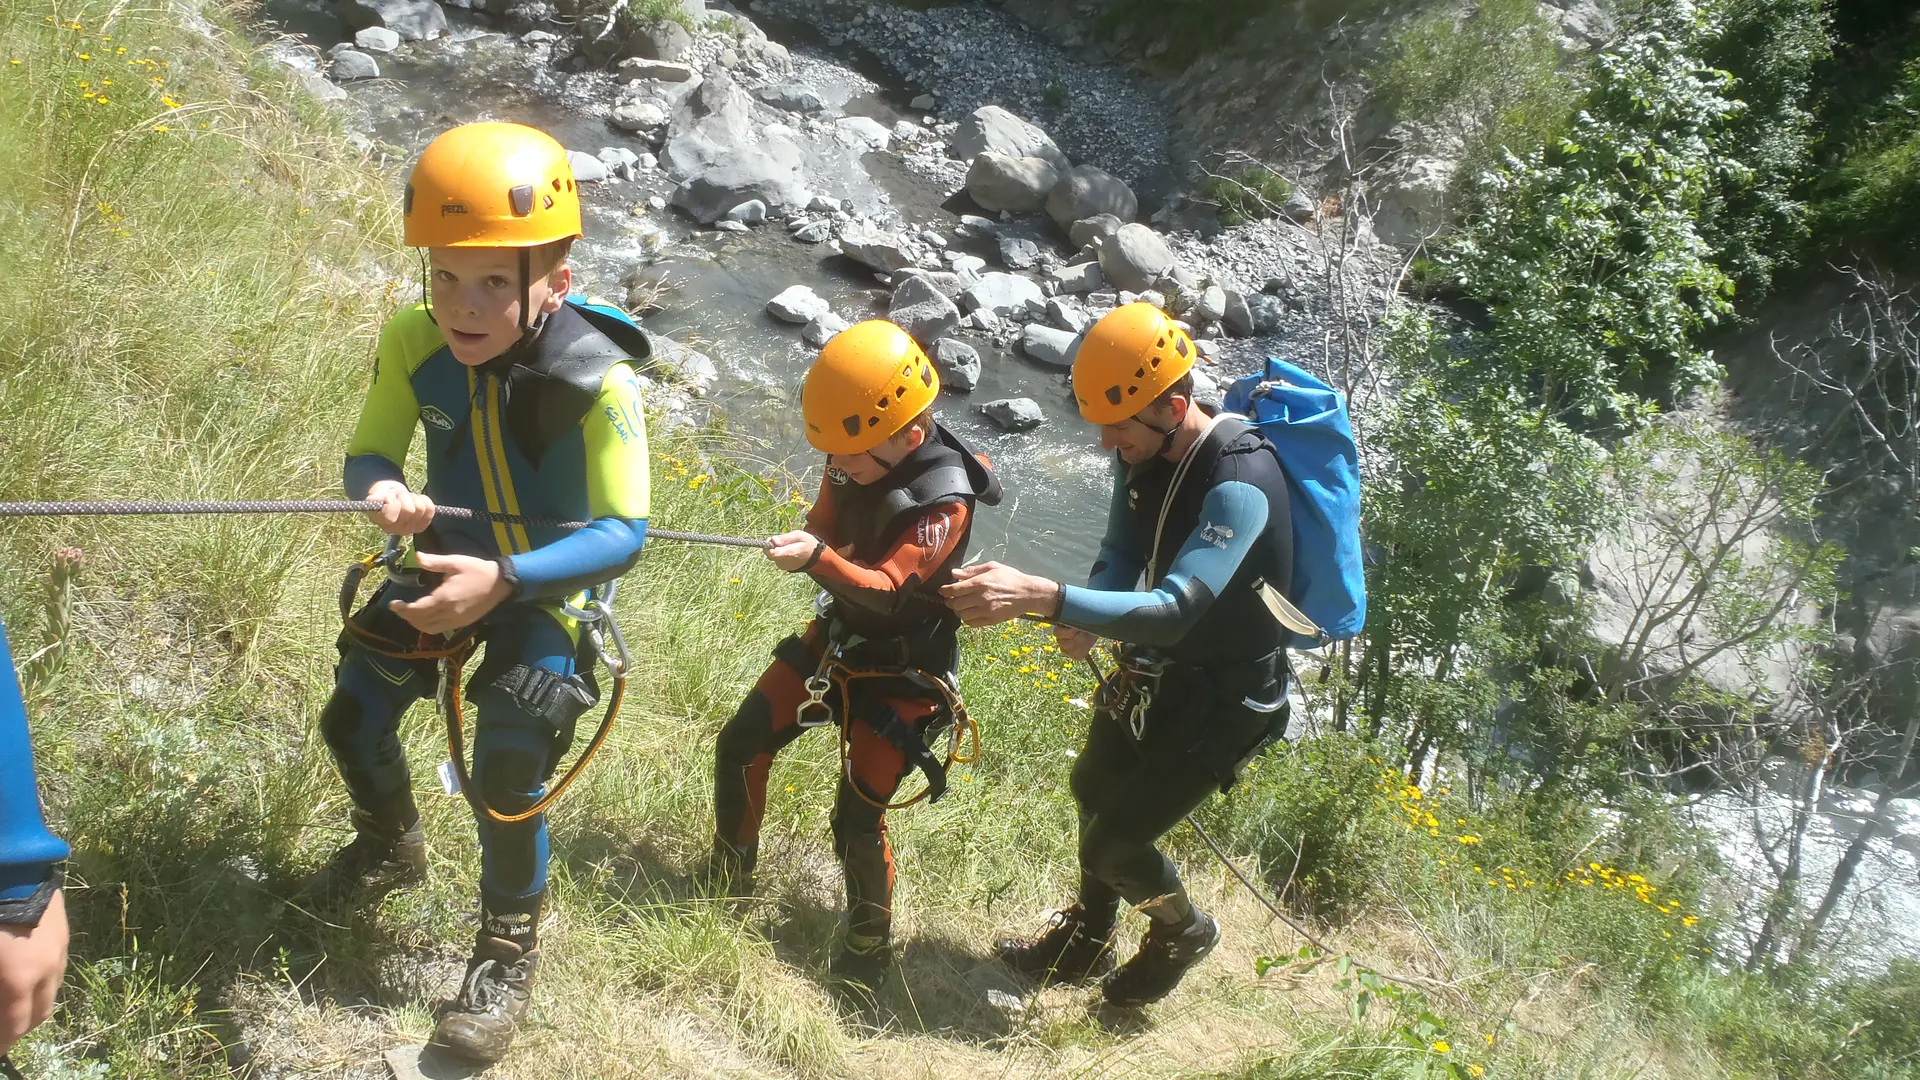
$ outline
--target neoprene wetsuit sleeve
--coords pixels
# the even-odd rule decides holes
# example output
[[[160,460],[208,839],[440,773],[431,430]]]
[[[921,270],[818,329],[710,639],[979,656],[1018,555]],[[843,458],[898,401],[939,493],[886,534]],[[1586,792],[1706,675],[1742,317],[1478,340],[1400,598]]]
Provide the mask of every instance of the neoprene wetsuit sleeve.
[[[544,547],[505,559],[511,574],[518,582],[516,597],[529,600],[558,599],[625,574],[634,566],[644,545],[650,501],[650,470],[641,392],[633,369],[620,363],[608,370],[596,401],[582,421],[586,458],[586,488],[590,525]]]
[[[1087,588],[1099,591],[1128,591],[1135,587],[1144,571],[1147,557],[1130,527],[1126,479],[1127,467],[1116,453],[1114,460],[1114,484],[1106,530],[1089,576]]]
[[[1105,591],[1066,586],[1058,622],[1120,641],[1162,647],[1175,644],[1191,629],[1225,589],[1265,529],[1269,512],[1267,497],[1256,487],[1240,481],[1227,481],[1209,491],[1202,502],[1201,523],[1187,539],[1157,587],[1150,591]]]
[[[0,685],[0,902],[19,901],[29,898],[52,876],[54,864],[69,855],[68,845],[53,835],[46,826],[38,798],[25,712],[19,684],[4,634],[0,630],[0,660],[5,662],[4,685]]]
[[[952,502],[928,509],[900,532],[882,558],[870,567],[843,556],[828,545],[808,572],[815,582],[837,597],[875,611],[892,614],[904,604],[925,600],[926,594],[913,590],[929,573],[946,563],[968,532],[969,508],[964,502]]]
[[[410,379],[415,368],[445,342],[420,306],[398,313],[382,329],[376,353],[373,378],[345,454],[344,485],[348,499],[363,500],[374,484],[386,479],[405,483],[404,465],[421,411]]]

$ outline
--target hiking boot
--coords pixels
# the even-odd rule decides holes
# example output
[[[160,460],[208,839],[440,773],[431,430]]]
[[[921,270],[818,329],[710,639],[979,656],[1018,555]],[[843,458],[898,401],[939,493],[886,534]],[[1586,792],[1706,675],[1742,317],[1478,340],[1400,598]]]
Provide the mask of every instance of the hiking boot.
[[[1111,945],[1112,923],[1108,923],[1104,933],[1089,923],[1083,908],[1075,905],[1053,913],[1045,930],[1036,938],[1004,939],[996,942],[996,951],[1001,961],[1013,970],[1034,979],[1072,985],[1084,983],[1100,976],[1112,969],[1114,962]]]
[[[481,1064],[496,1062],[508,1052],[519,1024],[530,1007],[532,985],[538,960],[538,947],[523,947],[512,940],[480,933],[458,996],[443,1009],[431,1041],[462,1058]]]
[[[1184,975],[1214,948],[1220,937],[1217,922],[1196,907],[1191,923],[1186,928],[1170,928],[1156,922],[1145,934],[1138,952],[1103,980],[1102,988],[1107,1003],[1119,1007],[1139,1007],[1162,999],[1176,987]]]
[[[399,831],[356,808],[349,816],[357,835],[302,885],[294,900],[300,905],[325,910],[352,904],[376,903],[394,889],[421,884],[428,874],[427,849],[422,825],[417,819],[412,827]]]
[[[890,944],[884,940],[859,949],[850,941],[842,941],[830,958],[827,970],[828,981],[840,995],[859,1004],[871,1004],[883,988],[891,973],[894,958]]]

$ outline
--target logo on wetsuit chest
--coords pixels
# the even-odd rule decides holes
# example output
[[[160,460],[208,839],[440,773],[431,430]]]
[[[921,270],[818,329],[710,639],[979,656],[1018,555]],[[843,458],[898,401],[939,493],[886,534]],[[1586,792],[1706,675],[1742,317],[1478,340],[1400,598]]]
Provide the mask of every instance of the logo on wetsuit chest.
[[[1129,488],[1127,493],[1128,505],[1129,509],[1138,509],[1139,489]]]
[[[443,431],[453,431],[454,424],[450,417],[436,406],[428,405],[421,410],[421,419],[426,423]]]
[[[1228,542],[1235,536],[1234,530],[1230,527],[1209,522],[1204,527],[1200,534],[1202,540],[1220,549],[1224,550],[1228,546]]]

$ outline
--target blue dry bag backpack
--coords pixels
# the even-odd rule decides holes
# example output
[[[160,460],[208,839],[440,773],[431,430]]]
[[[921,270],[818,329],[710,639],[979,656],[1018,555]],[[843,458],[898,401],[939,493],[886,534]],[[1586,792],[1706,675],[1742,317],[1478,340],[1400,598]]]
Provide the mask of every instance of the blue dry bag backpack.
[[[1236,380],[1224,396],[1224,409],[1247,416],[1274,446],[1288,482],[1293,536],[1293,577],[1284,599],[1267,593],[1269,607],[1293,633],[1290,648],[1314,648],[1358,635],[1364,625],[1366,600],[1359,522],[1361,487],[1356,450],[1345,402],[1338,392],[1294,364],[1270,356],[1263,372]],[[1280,609],[1287,601],[1297,610],[1283,614]],[[1298,626],[1298,616],[1304,616],[1310,627]]]

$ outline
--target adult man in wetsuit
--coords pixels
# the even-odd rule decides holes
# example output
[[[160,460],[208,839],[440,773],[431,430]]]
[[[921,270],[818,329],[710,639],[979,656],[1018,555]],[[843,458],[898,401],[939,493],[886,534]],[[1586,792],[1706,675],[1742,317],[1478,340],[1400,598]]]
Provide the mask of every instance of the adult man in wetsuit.
[[[58,863],[68,855],[67,845],[47,831],[38,801],[24,706],[4,633],[0,631],[0,663],[6,666],[0,681],[0,1060],[17,1041],[51,1014],[67,961],[68,928]]]
[[[1091,327],[1076,354],[1071,381],[1083,417],[1101,426],[1103,448],[1115,452],[1115,483],[1106,532],[1086,587],[1069,586],[994,563],[959,569],[943,593],[964,622],[981,627],[1027,614],[1053,620],[1062,653],[1084,660],[1099,637],[1121,642],[1123,666],[1105,686],[1070,782],[1079,813],[1080,895],[1038,938],[1001,942],[1000,957],[1020,972],[1074,983],[1099,977],[1108,1002],[1133,1007],[1161,999],[1217,943],[1216,922],[1192,904],[1173,865],[1154,843],[1213,792],[1231,786],[1244,762],[1285,731],[1287,672],[1284,631],[1260,598],[1259,584],[1291,582],[1293,554],[1287,485],[1277,455],[1256,428],[1234,417],[1215,417],[1192,402],[1194,343],[1167,315],[1148,304],[1122,305]],[[1114,970],[1111,943],[1120,900],[1150,917],[1139,953]]]

